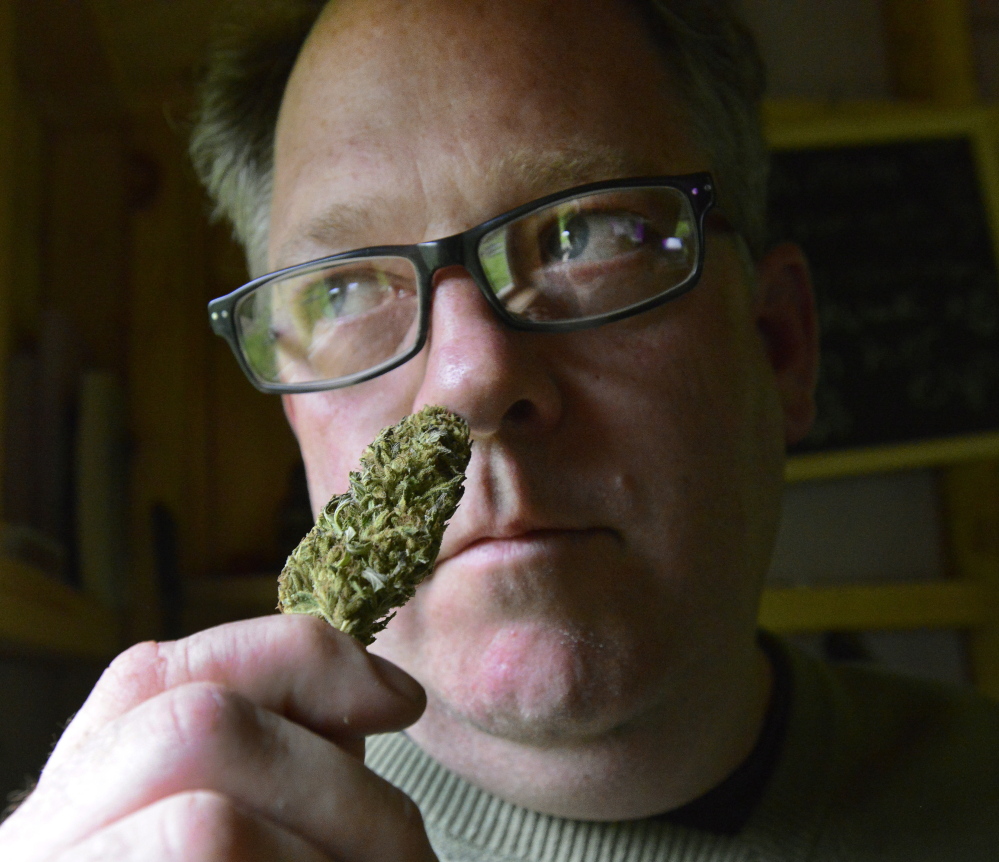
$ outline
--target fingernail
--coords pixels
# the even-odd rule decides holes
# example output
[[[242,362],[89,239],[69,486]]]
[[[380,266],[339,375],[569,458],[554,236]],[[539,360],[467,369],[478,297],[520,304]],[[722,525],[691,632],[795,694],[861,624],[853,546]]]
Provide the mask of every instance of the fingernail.
[[[425,693],[423,688],[413,677],[391,662],[377,655],[369,653],[369,657],[376,672],[386,686],[404,698],[413,702],[422,703],[425,699]]]

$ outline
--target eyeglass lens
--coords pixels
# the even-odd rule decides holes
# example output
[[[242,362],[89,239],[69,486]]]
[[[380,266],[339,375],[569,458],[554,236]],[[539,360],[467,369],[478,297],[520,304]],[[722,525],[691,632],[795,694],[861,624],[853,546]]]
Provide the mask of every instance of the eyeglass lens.
[[[694,272],[698,258],[696,220],[687,198],[678,190],[662,187],[616,190],[576,197],[528,214],[485,235],[479,244],[479,257],[491,289],[511,316],[534,322],[582,320],[610,314],[644,302],[686,281]]]
[[[242,351],[253,371],[267,383],[297,384],[336,379],[369,370],[412,349],[418,337],[418,273],[410,260],[394,256],[355,259],[268,282],[242,299],[234,310]]]
[[[597,318],[641,304],[686,282],[695,272],[699,255],[696,219],[685,194],[668,186],[604,191],[563,200],[511,221],[482,236],[477,253],[490,290],[508,314],[517,319],[539,323]],[[297,271],[266,283],[241,299],[234,310],[240,346],[253,372],[265,382],[291,384],[330,381],[371,370],[414,349],[419,335],[418,271],[408,259],[392,256],[350,259],[335,265]]]

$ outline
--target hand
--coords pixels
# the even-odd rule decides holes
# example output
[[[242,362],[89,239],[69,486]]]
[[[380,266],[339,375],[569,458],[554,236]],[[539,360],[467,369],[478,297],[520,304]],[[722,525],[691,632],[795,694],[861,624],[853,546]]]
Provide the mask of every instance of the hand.
[[[403,728],[417,719],[425,706],[424,690],[404,672],[314,617],[277,615],[218,627],[175,642],[138,644],[114,660],[60,740],[33,793],[0,828],[0,858],[14,862],[77,862],[114,859],[118,862],[264,862],[384,862],[430,862],[434,859],[417,808],[407,797],[363,766],[364,735]]]

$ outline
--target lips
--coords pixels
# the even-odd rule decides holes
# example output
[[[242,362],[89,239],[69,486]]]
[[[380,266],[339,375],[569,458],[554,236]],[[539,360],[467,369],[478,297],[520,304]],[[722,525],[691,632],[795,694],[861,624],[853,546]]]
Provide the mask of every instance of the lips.
[[[446,529],[437,562],[438,567],[458,558],[496,563],[516,557],[520,559],[546,552],[563,554],[600,534],[620,544],[624,536],[615,526],[621,520],[614,514],[623,507],[616,505],[613,492],[619,482],[585,477],[578,470],[571,473],[576,481],[553,484],[545,480],[553,470],[553,464],[524,466],[507,447],[488,441],[476,441],[465,484],[466,492],[454,518]],[[601,489],[599,494],[590,489],[595,486]]]
[[[445,549],[439,557],[437,565],[459,558],[466,563],[497,563],[532,555],[554,552],[604,536],[613,535],[611,530],[599,528],[533,527],[465,534],[459,537],[447,548],[447,535],[445,535]]]
[[[458,523],[452,523],[445,532],[441,549],[437,563],[439,565],[447,560],[465,553],[477,547],[494,542],[516,541],[533,534],[549,532],[561,528],[539,522],[513,521],[506,524],[496,524],[462,525]]]

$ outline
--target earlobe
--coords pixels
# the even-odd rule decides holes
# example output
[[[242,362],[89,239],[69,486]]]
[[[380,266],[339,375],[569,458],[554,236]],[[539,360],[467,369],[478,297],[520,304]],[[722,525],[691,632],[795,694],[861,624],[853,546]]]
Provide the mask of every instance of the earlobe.
[[[817,319],[811,278],[806,258],[800,247],[790,243],[781,243],[767,252],[757,265],[756,321],[777,385],[784,413],[785,441],[789,445],[799,441],[807,434],[815,418],[814,391],[817,377],[819,344]]]

